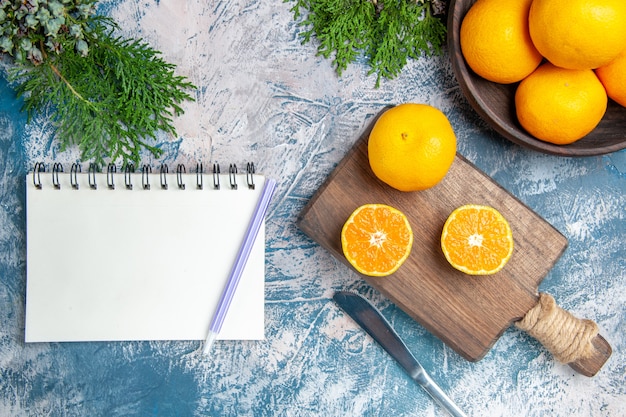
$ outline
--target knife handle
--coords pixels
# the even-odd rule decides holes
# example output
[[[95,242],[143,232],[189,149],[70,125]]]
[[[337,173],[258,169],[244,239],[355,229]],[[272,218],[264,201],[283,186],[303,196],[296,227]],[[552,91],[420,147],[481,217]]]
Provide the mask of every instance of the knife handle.
[[[468,417],[445,393],[432,379],[425,371],[422,370],[412,377],[429,395],[453,417]]]
[[[522,320],[515,322],[515,326],[525,331],[536,339],[553,354],[558,361],[567,364],[576,371],[588,377],[594,376],[602,367],[613,353],[610,345],[598,332],[598,327],[596,323],[587,319],[580,319],[558,306],[551,295],[544,293],[540,293],[537,305],[527,312]]]

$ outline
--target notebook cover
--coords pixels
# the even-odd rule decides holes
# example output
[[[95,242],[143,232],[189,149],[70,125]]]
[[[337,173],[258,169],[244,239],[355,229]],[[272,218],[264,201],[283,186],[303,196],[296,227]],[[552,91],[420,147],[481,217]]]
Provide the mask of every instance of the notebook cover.
[[[206,175],[204,189],[198,190],[196,174],[185,174],[182,178],[170,173],[168,190],[160,187],[160,174],[132,174],[133,190],[127,189],[120,173],[116,178],[118,184],[114,190],[108,189],[106,174],[95,174],[96,190],[90,189],[88,173],[77,174],[79,189],[73,189],[69,173],[57,175],[60,189],[54,188],[52,172],[34,178],[32,173],[26,176],[27,262],[26,319],[25,338],[27,342],[143,340],[204,340],[219,299],[263,186],[264,177],[255,176],[256,188],[252,190],[245,186],[230,190],[228,175],[221,175],[221,190],[214,190],[211,177]],[[264,332],[264,225],[258,236],[219,336],[220,339],[263,339]],[[180,178],[188,185],[184,190],[175,185]],[[237,182],[245,184],[246,176],[238,173]],[[152,185],[149,190],[142,187],[142,180]],[[41,190],[35,187],[40,180]]]

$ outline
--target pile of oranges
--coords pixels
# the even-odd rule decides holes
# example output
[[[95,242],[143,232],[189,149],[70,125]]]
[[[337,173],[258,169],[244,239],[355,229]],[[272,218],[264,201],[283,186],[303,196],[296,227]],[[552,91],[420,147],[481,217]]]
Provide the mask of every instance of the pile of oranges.
[[[565,145],[580,139],[592,131],[600,122],[606,111],[609,98],[626,108],[626,0],[477,0],[471,7],[462,21],[460,33],[461,50],[468,65],[478,75],[490,81],[505,84],[519,83],[516,88],[515,105],[518,121],[531,135],[543,141]]]

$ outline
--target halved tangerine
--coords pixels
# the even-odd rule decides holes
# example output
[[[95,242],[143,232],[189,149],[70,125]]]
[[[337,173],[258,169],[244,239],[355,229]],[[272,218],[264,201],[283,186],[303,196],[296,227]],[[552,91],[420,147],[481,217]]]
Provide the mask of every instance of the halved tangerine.
[[[500,271],[512,256],[514,246],[511,228],[506,220],[497,210],[492,207],[480,205],[464,205],[454,210],[445,223],[441,237],[441,247],[446,258],[453,267],[467,274],[474,275],[489,275]]]
[[[399,268],[409,256],[413,241],[413,233],[407,218],[401,211],[388,205],[380,204],[366,204],[356,209],[347,220],[342,229],[341,235],[342,249],[346,258],[355,269],[361,273],[370,276],[386,276],[391,274]]]

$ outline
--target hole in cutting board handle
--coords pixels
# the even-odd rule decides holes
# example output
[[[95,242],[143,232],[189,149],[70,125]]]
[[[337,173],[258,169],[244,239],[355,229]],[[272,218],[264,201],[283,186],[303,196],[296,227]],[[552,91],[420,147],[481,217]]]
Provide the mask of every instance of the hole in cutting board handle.
[[[527,332],[545,346],[554,356],[560,362],[569,364],[571,368],[585,376],[592,377],[601,369],[611,355],[612,349],[609,343],[598,332],[598,327],[596,323],[587,319],[580,319],[558,306],[551,295],[544,293],[540,293],[537,305],[527,312],[523,319],[515,323],[517,327]]]

